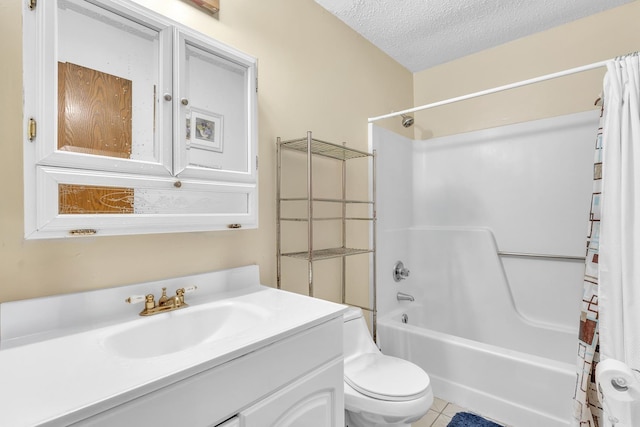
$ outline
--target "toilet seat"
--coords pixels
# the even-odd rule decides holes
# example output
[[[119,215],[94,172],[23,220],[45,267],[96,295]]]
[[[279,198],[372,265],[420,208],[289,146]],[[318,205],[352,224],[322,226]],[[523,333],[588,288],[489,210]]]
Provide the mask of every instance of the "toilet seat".
[[[360,393],[371,398],[389,401],[405,401],[417,399],[423,396],[427,393],[430,383],[428,375],[420,368],[412,363],[405,360],[390,356],[386,356],[379,353],[363,353],[345,362],[344,369],[344,377],[347,384]]]

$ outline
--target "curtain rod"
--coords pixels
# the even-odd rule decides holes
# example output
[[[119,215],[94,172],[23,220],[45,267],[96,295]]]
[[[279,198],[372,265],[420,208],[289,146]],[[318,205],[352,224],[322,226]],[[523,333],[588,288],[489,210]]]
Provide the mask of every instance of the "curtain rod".
[[[485,90],[424,105],[388,114],[370,118],[368,120],[369,123],[384,119],[398,116],[453,103],[481,96],[495,93],[536,83],[586,71],[598,68],[605,66],[611,60],[606,60],[578,67],[538,77]]]

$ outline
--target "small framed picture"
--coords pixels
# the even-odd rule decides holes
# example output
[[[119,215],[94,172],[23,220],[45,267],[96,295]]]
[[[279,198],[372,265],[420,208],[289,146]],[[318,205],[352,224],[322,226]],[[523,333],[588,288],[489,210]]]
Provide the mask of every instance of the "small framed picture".
[[[223,153],[223,116],[213,113],[195,109],[191,109],[191,119],[187,121],[187,137],[190,141],[190,147]]]

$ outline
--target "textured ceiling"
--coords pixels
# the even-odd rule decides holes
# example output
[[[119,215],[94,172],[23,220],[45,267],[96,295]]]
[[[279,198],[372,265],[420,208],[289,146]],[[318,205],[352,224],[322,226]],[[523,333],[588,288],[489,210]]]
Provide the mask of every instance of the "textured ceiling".
[[[629,0],[314,0],[409,70],[415,72],[492,47],[633,1]]]

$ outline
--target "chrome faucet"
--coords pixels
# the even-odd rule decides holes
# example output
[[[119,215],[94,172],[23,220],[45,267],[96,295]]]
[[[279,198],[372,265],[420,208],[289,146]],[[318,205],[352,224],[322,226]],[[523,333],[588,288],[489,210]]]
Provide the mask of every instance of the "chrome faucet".
[[[413,296],[402,292],[398,292],[397,295],[397,299],[398,301],[402,301],[404,300],[413,302],[415,299]]]
[[[410,271],[409,269],[405,268],[405,267],[402,261],[397,261],[394,266],[393,273],[393,277],[395,282],[400,282],[398,281],[403,280],[409,277]]]
[[[191,287],[181,288],[176,290],[176,295],[172,297],[168,297],[166,294],[166,287],[162,287],[162,294],[158,301],[157,305],[153,294],[148,294],[145,296],[132,296],[126,299],[125,302],[132,303],[145,302],[145,308],[139,314],[142,316],[148,316],[164,312],[176,310],[182,308],[188,307],[184,300],[184,293],[194,291],[198,288],[195,286],[189,286]]]

